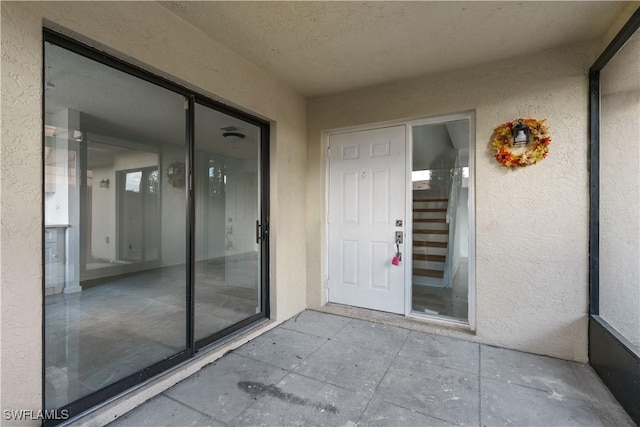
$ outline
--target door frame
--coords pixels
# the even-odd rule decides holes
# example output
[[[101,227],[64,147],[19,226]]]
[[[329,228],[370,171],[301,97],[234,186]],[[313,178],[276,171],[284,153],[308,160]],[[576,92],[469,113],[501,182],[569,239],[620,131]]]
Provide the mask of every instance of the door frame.
[[[366,131],[398,126],[405,126],[405,173],[406,186],[405,193],[405,243],[404,250],[405,254],[412,254],[412,235],[413,231],[412,222],[412,183],[411,179],[413,152],[412,127],[427,124],[437,124],[457,120],[469,120],[469,269],[468,302],[468,322],[459,321],[432,316],[416,314],[411,312],[412,297],[412,261],[411,257],[404,256],[405,280],[405,305],[404,316],[410,318],[447,326],[463,327],[472,331],[476,330],[476,292],[475,267],[476,263],[475,218],[475,110],[462,111],[464,112],[411,119],[389,121],[332,129],[323,132],[323,149],[325,154],[324,205],[324,256],[322,282],[323,299],[326,303],[330,302],[328,282],[329,266],[329,250],[330,168],[329,144],[331,136],[352,132]]]
[[[411,261],[406,263],[408,277],[406,281],[406,292],[405,315],[412,318],[427,319],[436,323],[465,326],[474,331],[476,327],[476,310],[475,267],[476,254],[475,247],[475,111],[470,111],[459,113],[431,117],[407,122],[407,165],[413,165],[413,135],[412,128],[416,126],[441,124],[452,121],[463,120],[468,120],[469,124],[469,206],[469,247],[468,300],[468,322],[449,319],[444,319],[440,317],[431,315],[412,313],[411,306],[412,302]],[[407,185],[407,234],[413,234],[412,186]],[[409,245],[406,249],[408,254],[413,252],[412,239],[409,239]],[[407,182],[411,184],[411,169],[407,166]]]

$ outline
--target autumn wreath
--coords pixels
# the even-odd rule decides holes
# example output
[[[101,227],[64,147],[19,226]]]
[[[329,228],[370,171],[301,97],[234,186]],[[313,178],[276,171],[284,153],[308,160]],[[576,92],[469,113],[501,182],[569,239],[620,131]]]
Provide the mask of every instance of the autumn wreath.
[[[497,160],[503,165],[511,168],[522,167],[534,164],[547,157],[548,151],[548,147],[551,141],[547,126],[545,124],[545,119],[537,120],[528,118],[505,123],[501,125],[494,130],[493,138],[491,144]],[[529,130],[530,137],[528,142],[525,146],[519,147],[514,147],[514,129],[521,124],[525,125]]]

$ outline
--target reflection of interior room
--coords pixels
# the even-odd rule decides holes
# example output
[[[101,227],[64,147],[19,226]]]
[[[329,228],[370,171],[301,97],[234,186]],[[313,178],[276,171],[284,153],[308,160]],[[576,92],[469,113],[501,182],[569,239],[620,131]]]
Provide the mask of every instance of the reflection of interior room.
[[[468,320],[468,288],[469,224],[468,201],[469,163],[469,124],[467,119],[440,124],[413,126],[413,234],[412,311],[418,314]]]
[[[46,408],[61,407],[173,355],[186,348],[187,294],[186,141],[184,97],[110,68],[48,43],[45,54],[51,80],[45,93],[45,282]],[[198,104],[196,118],[196,162],[194,170],[196,216],[195,323],[196,339],[206,338],[259,312],[259,263],[254,224],[259,217],[258,127]],[[233,138],[224,135],[235,128]]]

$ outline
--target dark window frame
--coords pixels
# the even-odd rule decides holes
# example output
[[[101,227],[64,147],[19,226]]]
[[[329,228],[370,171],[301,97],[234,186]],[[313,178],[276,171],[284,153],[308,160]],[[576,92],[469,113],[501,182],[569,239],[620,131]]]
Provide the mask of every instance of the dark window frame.
[[[200,350],[216,345],[224,338],[241,333],[259,323],[270,318],[269,267],[269,249],[270,153],[270,123],[267,121],[211,98],[135,65],[130,64],[114,56],[48,28],[43,28],[42,53],[42,88],[45,83],[45,44],[51,43],[102,64],[184,96],[188,107],[185,112],[186,127],[185,144],[186,173],[189,185],[185,185],[186,221],[187,227],[185,237],[187,266],[185,279],[187,316],[186,327],[186,348],[170,357],[147,367],[104,388],[57,409],[59,411],[66,410],[70,419],[78,416],[97,406],[162,373],[194,358]],[[195,241],[195,202],[193,170],[194,165],[195,137],[195,102],[259,127],[261,139],[260,154],[261,194],[260,215],[260,256],[261,260],[260,269],[261,312],[197,342],[194,338],[194,301]],[[45,403],[45,354],[46,350],[44,313],[45,307],[45,278],[43,273],[42,282],[42,341],[43,345],[42,360],[42,409],[46,408]],[[61,419],[43,420],[43,426],[53,426],[65,421]],[[45,208],[42,202],[41,210],[43,237],[45,230]],[[41,108],[43,130],[45,122],[45,105],[43,96]],[[44,161],[45,136],[42,132],[42,161]],[[45,182],[44,166],[41,172],[41,183]],[[42,247],[41,261],[44,266],[45,251]],[[42,197],[44,201],[44,184]]]
[[[600,287],[599,276],[599,248],[600,172],[600,73],[609,62],[635,33],[640,30],[640,8],[638,8],[629,20],[596,60],[589,70],[590,177],[590,225],[589,248],[589,363],[636,423],[640,424],[640,391],[640,355],[629,341],[604,320],[600,316],[599,291]]]

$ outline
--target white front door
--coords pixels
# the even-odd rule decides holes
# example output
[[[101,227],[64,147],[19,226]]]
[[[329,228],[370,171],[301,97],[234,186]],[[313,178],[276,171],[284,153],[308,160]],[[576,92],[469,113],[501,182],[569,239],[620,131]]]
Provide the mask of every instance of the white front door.
[[[399,265],[392,265],[392,259],[396,252],[396,231],[404,233],[406,224],[405,203],[406,192],[405,125],[332,135],[329,139],[329,229],[328,255],[329,273],[329,301],[337,303],[396,313],[404,313],[405,293],[405,260],[410,254],[404,252],[404,243],[400,245],[402,260]],[[396,221],[401,221],[401,225],[396,226]]]

